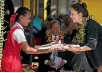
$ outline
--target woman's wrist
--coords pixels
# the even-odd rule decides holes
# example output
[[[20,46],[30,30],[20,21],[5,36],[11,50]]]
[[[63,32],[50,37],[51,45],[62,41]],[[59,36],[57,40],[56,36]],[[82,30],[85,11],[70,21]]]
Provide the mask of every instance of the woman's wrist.
[[[87,46],[83,46],[82,48],[81,46],[81,51],[84,51],[93,50]]]

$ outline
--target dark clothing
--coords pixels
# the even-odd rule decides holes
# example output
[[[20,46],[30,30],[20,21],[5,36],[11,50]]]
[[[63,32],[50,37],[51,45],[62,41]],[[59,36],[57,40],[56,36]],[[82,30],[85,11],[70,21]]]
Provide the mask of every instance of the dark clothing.
[[[89,51],[86,51],[85,54],[83,53],[76,55],[74,57],[72,61],[72,62],[75,68],[75,65],[77,65],[76,69],[78,66],[80,66],[79,69],[80,67],[83,71],[84,68],[85,71],[89,71],[90,69],[90,72],[93,68],[95,71],[95,69],[101,65],[102,65],[102,58],[101,54],[102,48],[101,50],[102,44],[102,36],[101,38],[102,34],[102,26],[101,26],[95,21],[91,19],[87,20],[87,25],[85,27],[85,31],[84,42],[79,45],[84,46],[85,45],[91,48],[93,50]],[[87,63],[88,60],[89,63]]]
[[[84,52],[83,52],[79,54],[75,54],[70,51],[66,51],[66,56],[69,62],[68,62],[67,66],[71,66],[69,68],[73,69],[75,71],[79,71],[77,70],[83,71],[87,71],[88,72],[92,71],[91,67],[89,65],[86,57]],[[72,35],[69,36],[68,34],[65,36],[64,41],[66,44],[73,44],[72,39],[73,41],[74,36],[76,36],[77,30],[73,30],[73,31]],[[68,68],[65,68],[65,70],[68,70]],[[66,67],[66,66],[65,65],[65,67]]]
[[[75,72],[77,71],[86,72],[92,72],[93,71],[93,67],[91,67],[89,63],[85,54],[85,52],[80,52],[79,54],[75,54],[72,59],[71,62],[72,65]]]
[[[39,57],[39,65],[38,72],[44,72],[53,71],[51,70],[58,72],[61,70],[59,69],[56,70],[55,68],[52,68],[48,65],[44,64],[45,59],[46,60],[50,60],[50,57],[51,53],[47,54],[40,54]],[[58,57],[60,57],[66,60],[65,58],[65,54],[67,53],[64,52],[59,52],[58,55]],[[67,67],[71,67],[67,64],[66,68]],[[67,58],[68,60],[68,57]],[[72,68],[70,68],[70,69],[71,69]]]
[[[46,60],[50,60],[51,53],[47,54],[40,54],[39,57],[39,65],[38,72],[46,72],[52,70],[56,71],[56,72],[60,71],[60,69],[56,70],[55,68],[51,68],[50,66],[44,64],[45,59]],[[60,57],[68,62],[64,65],[68,71],[69,68],[71,71],[72,68],[70,64],[68,63],[70,63],[70,59],[71,59],[70,55],[72,55],[72,53],[67,51],[63,52],[58,52],[58,57]],[[46,36],[42,36],[42,40],[41,44],[46,44],[50,42],[47,42],[48,36],[47,38],[47,34]],[[69,38],[67,36],[64,40],[70,41],[69,40]],[[64,41],[64,42],[65,42],[66,41]]]
[[[47,60],[50,58],[48,58],[50,54],[51,53],[47,54],[39,54],[39,63],[38,72],[47,72],[52,68],[49,68],[49,66],[44,64],[44,62],[47,58]]]
[[[92,63],[92,64],[94,67],[95,68],[96,68],[102,65],[102,48],[101,50],[102,46],[102,26],[94,20],[90,19],[87,21],[87,26],[85,28],[86,31],[85,32],[86,36],[85,34],[85,40],[83,45],[86,45],[92,49],[92,51],[87,51],[86,54],[89,59]]]
[[[64,41],[64,43],[69,44],[73,43],[72,42],[72,40],[76,34],[77,30],[75,29],[73,29],[73,31],[71,35],[65,34]]]
[[[75,54],[70,51],[66,51],[65,54],[64,58],[67,60],[67,64],[64,65],[64,70],[68,70],[66,71],[70,70],[73,70],[73,64],[71,62],[73,58],[75,55]],[[71,44],[72,42],[72,40],[76,34],[77,30],[73,29],[72,35],[70,35],[66,34],[64,38],[64,43],[67,44]]]
[[[94,70],[95,69],[99,66],[102,65],[102,61],[101,52],[102,50],[101,49],[102,45],[101,47],[102,43],[101,44],[102,40],[102,36],[101,38],[102,34],[102,26],[101,26],[95,21],[91,19],[90,19],[88,20],[87,21],[87,25],[85,27],[85,34],[84,38],[85,36],[84,41],[83,43],[78,43],[81,45],[79,46],[84,46],[85,45],[91,48],[93,50],[91,51],[86,51],[84,54],[84,52],[74,56],[72,59],[71,63],[72,63],[73,68],[76,67],[74,68],[78,68],[78,67],[82,69],[80,70],[91,71],[91,66]],[[87,63],[89,62],[89,64]],[[90,66],[88,65],[90,64]],[[88,59],[88,62],[87,61]]]

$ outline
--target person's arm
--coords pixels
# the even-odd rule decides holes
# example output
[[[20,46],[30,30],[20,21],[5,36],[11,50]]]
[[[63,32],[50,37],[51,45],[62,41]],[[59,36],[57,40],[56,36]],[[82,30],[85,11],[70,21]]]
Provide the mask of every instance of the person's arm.
[[[77,47],[74,45],[70,45],[70,49],[69,47],[68,50],[73,52],[74,53],[86,51],[88,51],[93,50],[91,48],[87,46]]]
[[[80,50],[81,51],[88,51],[93,49],[87,46],[82,46]]]
[[[86,31],[86,38],[87,44],[85,46],[81,47],[81,49],[82,51],[95,50],[97,45],[98,39],[98,26],[99,24],[93,20],[89,20],[87,25],[86,28],[87,26]]]
[[[29,54],[36,54],[49,53],[50,50],[37,50],[39,49],[35,47],[35,48],[30,47],[27,42],[26,38],[23,31],[20,29],[18,29],[14,31],[13,35],[13,39],[17,41],[19,45],[20,43],[21,45],[22,50]]]
[[[98,37],[98,25],[100,25],[96,22],[92,20],[90,20],[90,22],[89,20],[85,30],[86,32],[85,37],[86,35],[86,45],[81,47],[77,47],[72,45],[70,48],[67,49],[70,51],[78,52],[79,50],[79,52],[84,51],[95,50],[97,45]]]
[[[22,50],[26,52],[28,54],[38,54],[49,53],[51,51],[47,50],[39,50],[39,49],[35,47],[35,48],[30,47],[27,42],[23,42],[21,43],[22,47]]]

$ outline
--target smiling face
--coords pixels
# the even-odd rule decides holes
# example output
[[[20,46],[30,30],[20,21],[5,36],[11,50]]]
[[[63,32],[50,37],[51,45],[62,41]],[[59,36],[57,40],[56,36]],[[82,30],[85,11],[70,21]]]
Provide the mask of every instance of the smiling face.
[[[82,13],[75,10],[76,9],[71,8],[71,13],[70,18],[72,19],[73,23],[82,23],[83,17],[82,18]]]
[[[30,11],[26,11],[26,14],[20,16],[19,19],[21,25],[23,26],[27,26],[31,21],[31,12]]]

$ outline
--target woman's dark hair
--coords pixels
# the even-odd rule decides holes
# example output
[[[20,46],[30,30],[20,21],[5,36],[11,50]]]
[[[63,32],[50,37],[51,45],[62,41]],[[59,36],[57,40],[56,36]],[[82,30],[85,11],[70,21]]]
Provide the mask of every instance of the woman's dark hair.
[[[24,15],[28,12],[26,11],[31,11],[27,8],[25,7],[21,7],[17,9],[16,13],[18,14],[15,20],[16,21],[20,20],[19,19],[19,16]]]
[[[89,15],[87,8],[87,5],[85,3],[79,4],[81,3],[75,3],[77,4],[73,4],[71,7],[77,11],[79,14],[81,12],[83,15],[83,17],[88,17]]]

